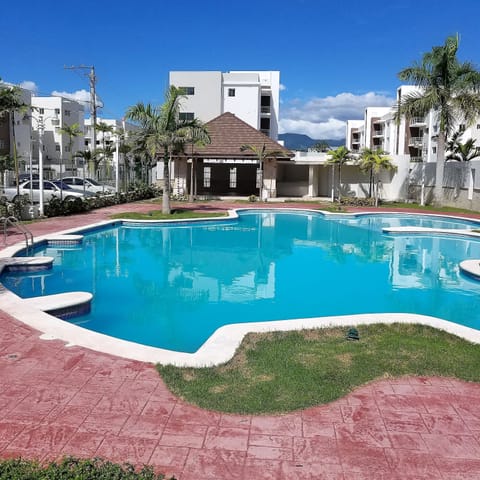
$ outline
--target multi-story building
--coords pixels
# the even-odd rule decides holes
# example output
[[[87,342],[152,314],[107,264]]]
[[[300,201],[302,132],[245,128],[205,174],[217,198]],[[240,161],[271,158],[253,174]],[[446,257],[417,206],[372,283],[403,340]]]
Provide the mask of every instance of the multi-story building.
[[[256,129],[261,131],[272,139],[277,141],[278,135],[280,76],[279,71],[232,71],[224,73],[219,71],[172,71],[169,75],[169,84],[183,88],[186,97],[181,104],[181,118],[190,119],[197,118],[206,123],[224,113],[230,112]]]
[[[32,96],[32,109],[33,149],[33,160],[38,163],[40,143],[42,147],[44,166],[44,178],[55,177],[61,172],[75,175],[77,171],[77,160],[74,156],[76,152],[84,149],[83,129],[84,125],[84,107],[78,102],[61,97],[54,96],[46,97]],[[71,146],[69,136],[61,133],[61,128],[78,124],[82,134],[72,138]]]

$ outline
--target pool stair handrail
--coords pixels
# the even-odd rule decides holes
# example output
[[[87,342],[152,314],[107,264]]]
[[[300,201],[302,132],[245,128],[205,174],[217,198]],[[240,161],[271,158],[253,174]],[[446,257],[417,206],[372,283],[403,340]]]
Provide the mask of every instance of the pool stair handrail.
[[[30,230],[25,227],[25,226],[21,224],[17,218],[13,216],[4,216],[0,218],[0,224],[2,224],[3,228],[4,245],[7,245],[8,227],[10,226],[17,230],[24,235],[26,247],[27,253],[31,247],[32,249],[34,244],[34,239],[33,235]]]

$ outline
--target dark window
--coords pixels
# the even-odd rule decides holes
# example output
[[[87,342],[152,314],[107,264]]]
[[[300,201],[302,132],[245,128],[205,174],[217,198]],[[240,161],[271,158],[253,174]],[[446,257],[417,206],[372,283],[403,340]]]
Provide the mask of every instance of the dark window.
[[[228,96],[231,97],[235,97],[235,88],[229,88],[228,91]]]
[[[180,112],[179,115],[179,120],[184,121],[190,121],[194,120],[194,113],[192,112]]]
[[[270,106],[271,104],[271,97],[269,96],[261,96],[261,106]]]
[[[270,118],[261,118],[260,121],[260,126],[261,130],[269,130],[270,128]]]
[[[180,87],[184,95],[194,95],[195,93],[195,88],[193,87]]]

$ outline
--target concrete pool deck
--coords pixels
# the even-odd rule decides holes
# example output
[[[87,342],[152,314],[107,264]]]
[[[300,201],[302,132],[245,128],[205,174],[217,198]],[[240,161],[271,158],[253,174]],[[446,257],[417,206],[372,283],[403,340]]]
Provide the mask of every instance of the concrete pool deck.
[[[0,456],[50,459],[69,454],[80,456],[100,456],[114,461],[151,464],[167,474],[174,474],[180,479],[303,479],[308,478],[349,480],[376,479],[479,479],[480,474],[480,384],[463,382],[454,379],[409,377],[374,382],[333,403],[281,416],[224,415],[192,407],[169,392],[151,364],[96,352],[78,346],[68,347],[61,341],[39,339],[40,333],[1,311],[2,331],[0,343]],[[82,215],[47,220],[28,225],[36,236],[98,222],[119,211],[157,209],[161,207],[140,204],[121,205]],[[209,210],[232,208],[230,204],[209,202],[206,206]]]

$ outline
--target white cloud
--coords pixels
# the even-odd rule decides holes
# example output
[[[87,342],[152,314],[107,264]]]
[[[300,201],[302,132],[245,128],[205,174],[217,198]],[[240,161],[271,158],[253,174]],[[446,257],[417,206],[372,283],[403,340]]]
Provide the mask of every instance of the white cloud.
[[[90,92],[84,89],[82,89],[71,93],[63,91],[64,92],[58,91],[53,91],[51,95],[54,96],[58,96],[66,98],[72,100],[76,101],[88,108],[90,104]],[[98,108],[104,105],[98,97],[96,98]]]
[[[280,84],[279,89],[281,91],[283,91],[287,89],[287,88],[284,84]]]
[[[306,134],[315,139],[342,139],[345,135],[346,120],[363,118],[365,107],[391,107],[395,100],[387,95],[371,92],[361,95],[346,92],[333,96],[312,98],[306,101],[292,100],[283,106],[279,128],[281,133],[301,133]]]
[[[28,90],[35,94],[38,93],[39,88],[38,87],[35,82],[27,80],[23,81],[18,85],[22,88],[26,90]]]

